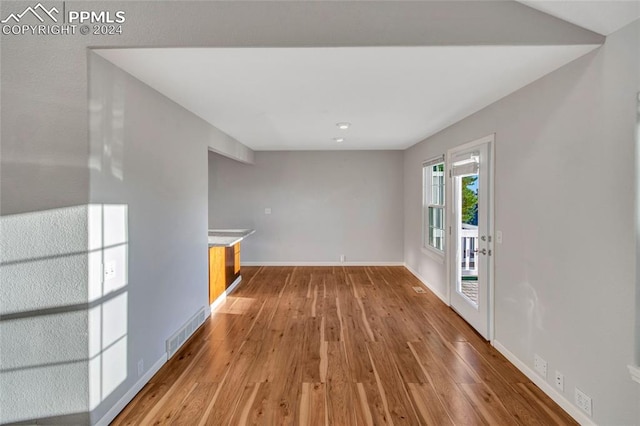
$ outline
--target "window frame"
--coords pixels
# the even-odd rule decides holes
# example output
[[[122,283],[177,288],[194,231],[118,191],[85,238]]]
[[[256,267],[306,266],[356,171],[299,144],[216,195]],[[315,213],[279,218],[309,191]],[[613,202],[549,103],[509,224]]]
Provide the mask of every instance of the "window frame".
[[[428,254],[434,254],[443,259],[445,255],[446,247],[446,166],[444,154],[423,162],[422,167],[422,193],[423,197],[422,202],[422,250]],[[430,229],[442,230],[442,249],[431,244],[431,240],[429,236]],[[442,227],[437,227],[432,224],[431,216],[429,215],[430,209],[436,209],[441,211],[442,223]],[[433,167],[442,165],[442,182],[434,184],[433,176]],[[433,189],[435,185],[439,186],[442,196],[442,204],[437,204],[433,203]]]

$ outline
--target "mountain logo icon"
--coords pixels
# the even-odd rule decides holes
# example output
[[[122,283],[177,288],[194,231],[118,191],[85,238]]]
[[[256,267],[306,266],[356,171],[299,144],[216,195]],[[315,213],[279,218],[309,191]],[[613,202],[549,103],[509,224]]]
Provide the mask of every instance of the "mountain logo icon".
[[[23,12],[18,14],[12,13],[6,18],[0,21],[3,24],[5,24],[12,20],[16,23],[19,23],[22,18],[29,13],[34,16],[42,23],[46,22],[45,21],[44,17],[49,17],[52,21],[57,23],[58,21],[54,13],[57,15],[59,12],[57,8],[53,7],[49,10],[39,3],[35,6],[30,6],[26,8]]]

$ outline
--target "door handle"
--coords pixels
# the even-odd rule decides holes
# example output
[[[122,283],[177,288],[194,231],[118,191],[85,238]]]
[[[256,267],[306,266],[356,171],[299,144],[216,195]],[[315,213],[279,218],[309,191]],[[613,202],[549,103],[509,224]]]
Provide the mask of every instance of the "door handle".
[[[487,250],[488,249],[484,248],[480,250],[477,249],[473,251],[475,252],[473,253],[479,253],[483,255],[486,255],[487,254]]]

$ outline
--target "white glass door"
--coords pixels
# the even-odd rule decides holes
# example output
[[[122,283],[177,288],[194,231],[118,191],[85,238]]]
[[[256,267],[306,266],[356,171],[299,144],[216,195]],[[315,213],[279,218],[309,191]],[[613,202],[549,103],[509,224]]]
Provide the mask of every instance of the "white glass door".
[[[450,273],[450,306],[457,312],[486,339],[490,339],[491,286],[491,259],[493,246],[491,224],[491,194],[492,184],[491,137],[449,151],[450,200],[449,207],[450,241],[449,245]]]

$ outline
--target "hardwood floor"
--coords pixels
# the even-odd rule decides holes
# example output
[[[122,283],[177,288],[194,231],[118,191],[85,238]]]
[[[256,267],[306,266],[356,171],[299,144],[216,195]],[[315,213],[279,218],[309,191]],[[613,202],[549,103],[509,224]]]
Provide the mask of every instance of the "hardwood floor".
[[[243,267],[243,283],[187,343],[152,379],[114,421],[113,425],[156,424],[197,425],[257,424],[268,425],[382,425],[564,425],[577,423],[431,293],[418,294],[411,287],[422,285],[404,267]]]

